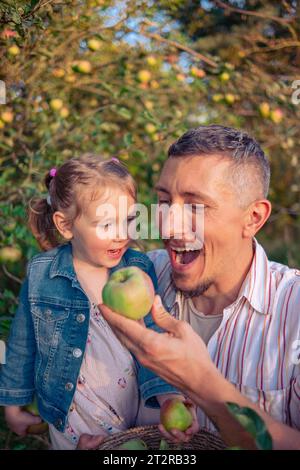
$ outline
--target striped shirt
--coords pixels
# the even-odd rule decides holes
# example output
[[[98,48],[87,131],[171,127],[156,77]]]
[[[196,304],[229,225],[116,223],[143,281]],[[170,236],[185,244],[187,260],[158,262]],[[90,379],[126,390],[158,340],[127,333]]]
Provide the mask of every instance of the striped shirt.
[[[300,429],[300,271],[269,260],[261,245],[255,239],[255,252],[250,269],[234,302],[223,310],[222,322],[210,339],[207,345],[211,358],[224,377],[234,385],[245,396],[258,405],[274,418],[293,427]],[[171,265],[167,252],[163,250],[156,250],[148,253],[155,266],[158,279],[158,291],[167,310],[178,319],[182,319],[183,293],[175,290],[171,281]],[[214,430],[213,424],[203,412],[198,411],[199,425]]]

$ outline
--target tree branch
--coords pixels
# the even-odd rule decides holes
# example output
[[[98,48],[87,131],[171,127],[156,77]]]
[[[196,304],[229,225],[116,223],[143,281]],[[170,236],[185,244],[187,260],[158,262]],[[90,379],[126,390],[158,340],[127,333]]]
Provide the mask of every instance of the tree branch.
[[[159,34],[157,33],[153,33],[146,31],[145,30],[143,26],[141,26],[141,33],[145,36],[154,39],[159,42],[165,43],[171,46],[189,53],[191,55],[204,62],[213,67],[217,67],[217,63],[216,62],[200,53],[197,52],[189,47],[179,43],[177,41],[171,40],[168,39],[163,37]]]
[[[232,12],[241,14],[242,15],[253,16],[265,19],[269,19],[273,21],[278,22],[285,25],[294,21],[294,18],[283,18],[272,16],[266,15],[265,13],[261,13],[253,11],[245,10],[238,8],[232,6],[227,4],[220,0],[214,0],[214,3],[218,6],[223,9],[226,9]]]

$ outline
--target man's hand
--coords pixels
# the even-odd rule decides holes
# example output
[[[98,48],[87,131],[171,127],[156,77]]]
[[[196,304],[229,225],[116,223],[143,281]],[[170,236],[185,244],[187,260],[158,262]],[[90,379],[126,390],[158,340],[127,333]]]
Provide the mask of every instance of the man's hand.
[[[209,385],[207,378],[208,373],[216,371],[205,345],[199,336],[195,333],[190,325],[185,322],[176,320],[164,309],[159,296],[156,296],[152,309],[152,315],[156,324],[163,329],[166,333],[158,333],[150,329],[146,329],[138,323],[113,312],[104,305],[98,305],[104,317],[112,327],[122,343],[130,350],[131,350],[142,364],[153,371],[173,385],[187,393],[191,396],[190,389],[187,385],[197,383],[203,390],[204,395],[211,392],[204,390],[206,384]]]
[[[30,425],[37,424],[43,422],[41,418],[30,413],[24,410],[19,406],[5,406],[5,417],[7,424],[11,431],[15,432],[18,436],[25,436],[27,433],[27,429]]]
[[[79,439],[76,449],[79,450],[96,450],[103,441],[104,441],[105,437],[102,435],[96,435],[82,434]]]

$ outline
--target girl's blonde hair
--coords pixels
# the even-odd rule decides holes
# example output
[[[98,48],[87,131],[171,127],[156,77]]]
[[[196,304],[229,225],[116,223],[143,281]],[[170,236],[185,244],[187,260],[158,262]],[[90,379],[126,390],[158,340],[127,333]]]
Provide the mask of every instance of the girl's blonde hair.
[[[90,200],[96,199],[95,194],[99,195],[99,190],[104,191],[111,187],[120,188],[131,195],[136,201],[136,185],[132,177],[125,166],[118,159],[104,160],[98,156],[90,154],[86,154],[78,158],[73,158],[67,161],[60,167],[56,171],[55,176],[52,176],[54,171],[49,171],[45,178],[45,182],[48,192],[48,197],[31,199],[29,207],[29,226],[40,246],[44,251],[54,248],[62,243],[63,239],[56,228],[53,219],[53,215],[55,211],[60,211],[64,213],[71,227],[74,221],[82,212],[86,198],[86,189],[90,190]]]

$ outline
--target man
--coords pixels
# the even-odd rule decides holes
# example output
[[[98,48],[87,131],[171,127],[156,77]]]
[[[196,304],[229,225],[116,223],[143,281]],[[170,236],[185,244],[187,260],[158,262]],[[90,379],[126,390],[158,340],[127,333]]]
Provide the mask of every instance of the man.
[[[300,337],[300,272],[277,263],[269,262],[262,247],[254,238],[267,220],[271,211],[271,205],[267,198],[270,176],[269,163],[257,142],[246,133],[221,126],[213,125],[199,127],[187,132],[170,147],[167,159],[156,187],[160,204],[181,207],[185,204],[202,204],[204,208],[204,243],[201,249],[191,242],[190,235],[180,228],[180,224],[170,224],[169,238],[164,241],[166,250],[158,250],[149,254],[155,265],[158,278],[159,293],[166,310],[178,319],[187,321],[206,344],[209,355],[220,373],[246,397],[275,419],[300,429],[300,372],[299,361],[295,356],[295,348]],[[147,405],[153,398],[155,378],[142,385],[142,392]],[[201,425],[214,430],[214,425],[201,409],[198,416]]]
[[[219,430],[224,441],[230,446],[236,446],[246,449],[256,449],[255,444],[251,436],[246,433],[234,417],[227,411],[226,402],[233,402],[243,407],[249,407],[256,411],[264,420],[272,439],[273,449],[292,450],[300,449],[300,432],[274,420],[266,413],[246,398],[231,384],[220,373],[211,360],[204,343],[186,322],[175,320],[164,310],[159,296],[157,296],[152,309],[152,314],[156,324],[167,332],[166,334],[159,334],[149,329],[145,330],[138,322],[134,322],[114,313],[104,305],[101,306],[103,315],[113,328],[120,339],[136,356],[143,365],[148,367],[192,398],[195,403],[209,416]],[[83,435],[81,440],[79,448],[86,449],[94,448],[101,443],[101,437]],[[179,431],[172,431],[173,437],[178,437]]]

